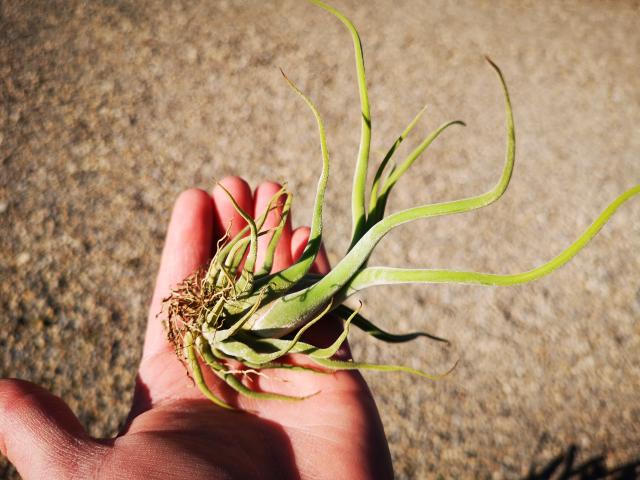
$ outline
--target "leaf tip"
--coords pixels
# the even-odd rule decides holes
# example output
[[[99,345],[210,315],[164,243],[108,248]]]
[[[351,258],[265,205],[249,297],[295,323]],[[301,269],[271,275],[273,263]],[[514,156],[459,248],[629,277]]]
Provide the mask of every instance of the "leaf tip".
[[[498,74],[502,79],[502,77],[503,75],[501,70],[498,66],[488,55],[484,55],[485,60],[489,63],[489,64]]]

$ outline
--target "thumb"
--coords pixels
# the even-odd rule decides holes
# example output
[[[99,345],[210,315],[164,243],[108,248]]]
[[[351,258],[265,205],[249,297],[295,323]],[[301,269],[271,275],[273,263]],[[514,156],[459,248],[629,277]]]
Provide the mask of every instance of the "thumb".
[[[92,478],[91,473],[96,471],[102,457],[108,447],[97,442],[90,438],[73,413],[64,401],[38,386],[29,382],[13,379],[0,379],[0,450],[16,468],[23,478]]]

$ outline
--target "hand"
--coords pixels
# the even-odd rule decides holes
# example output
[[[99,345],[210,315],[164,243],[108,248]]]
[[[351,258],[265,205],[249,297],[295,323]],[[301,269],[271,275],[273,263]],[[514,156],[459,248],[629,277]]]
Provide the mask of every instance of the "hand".
[[[319,374],[296,371],[267,370],[253,380],[260,389],[298,396],[320,392],[302,401],[253,400],[233,394],[227,386],[211,375],[207,380],[213,392],[228,402],[246,411],[230,411],[215,406],[195,387],[166,339],[158,314],[163,299],[172,287],[210,259],[216,244],[230,223],[232,235],[243,227],[242,221],[221,189],[216,188],[212,195],[200,190],[187,190],[177,199],[169,227],[149,316],[148,325],[132,408],[126,428],[117,438],[103,440],[91,438],[65,403],[39,386],[21,380],[0,380],[0,448],[25,479],[42,478],[143,479],[266,478],[392,478],[390,455],[376,406],[366,383],[358,372]],[[253,196],[245,180],[231,176],[222,182],[244,210],[261,215],[272,195],[281,187],[273,183],[262,183]],[[300,255],[308,237],[308,228],[292,231],[290,223],[283,232],[274,261],[275,271],[287,267]],[[332,319],[314,333],[314,339],[328,343],[340,326]],[[324,251],[313,266],[320,273],[327,273],[329,266]],[[346,345],[338,355],[349,356]],[[302,361],[293,354],[291,362]],[[276,222],[275,214],[268,221]]]

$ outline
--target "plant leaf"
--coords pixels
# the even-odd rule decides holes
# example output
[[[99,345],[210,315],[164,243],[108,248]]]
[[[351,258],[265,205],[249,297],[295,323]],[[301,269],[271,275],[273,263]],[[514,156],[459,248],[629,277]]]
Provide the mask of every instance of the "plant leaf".
[[[320,0],[309,0],[330,13],[340,20],[347,28],[351,35],[354,48],[357,79],[360,99],[361,117],[361,135],[356,167],[354,175],[352,193],[352,231],[351,246],[353,246],[362,235],[366,224],[365,193],[371,135],[371,120],[362,45],[358,32],[351,21],[339,11]]]
[[[235,410],[234,408],[219,398],[210,390],[205,381],[196,354],[195,348],[193,344],[193,337],[191,333],[187,332],[184,338],[184,342],[185,356],[190,367],[196,384],[204,395],[215,404],[226,409]]]
[[[241,279],[235,284],[239,288],[240,292],[248,292],[252,291],[254,276],[254,271],[257,255],[257,245],[258,231],[257,226],[252,216],[243,210],[231,194],[223,185],[219,183],[219,187],[226,193],[236,210],[247,223],[250,231],[250,243],[249,252],[245,262]]]
[[[637,185],[617,197],[596,219],[577,240],[550,261],[529,271],[515,274],[500,274],[432,269],[411,269],[380,267],[369,267],[356,274],[348,284],[348,295],[369,287],[377,285],[407,283],[460,283],[490,285],[512,285],[531,282],[554,271],[564,265],[587,245],[590,240],[594,237],[621,205],[640,193],[640,185]]]
[[[216,347],[226,354],[237,358],[245,362],[245,360],[254,364],[262,364],[272,362],[292,351],[302,336],[310,327],[321,319],[331,308],[331,303],[328,303],[322,311],[299,329],[291,340],[284,340],[277,344],[271,342],[278,339],[259,339],[265,346],[273,346],[277,350],[266,353],[259,352],[254,349],[251,344],[251,339],[247,338],[235,340],[233,339],[217,343]]]
[[[311,357],[313,361],[319,365],[334,370],[361,370],[394,371],[409,373],[425,377],[434,380],[439,380],[450,374],[456,367],[458,363],[457,361],[453,367],[443,374],[430,374],[410,367],[397,365],[377,364],[349,361],[344,361],[329,359],[322,359]]]
[[[275,229],[267,247],[264,262],[261,268],[256,274],[256,278],[268,275],[271,271],[276,250],[283,230],[284,230],[291,206],[292,198],[292,194],[287,194],[281,215],[280,221]]]
[[[456,125],[465,126],[465,123],[459,120],[455,120],[444,124],[428,135],[419,146],[414,149],[411,153],[398,167],[393,170],[385,181],[384,185],[378,196],[373,210],[370,214],[368,221],[368,227],[372,226],[383,218],[386,205],[391,190],[399,179],[410,167],[413,163],[430,145],[442,132],[451,126]]]
[[[421,117],[426,110],[427,106],[425,105],[412,120],[410,123],[397,139],[388,151],[376,172],[373,182],[370,194],[369,215],[372,214],[376,207],[380,181],[385,168],[397,148],[408,135],[418,122]]]
[[[424,332],[412,332],[404,334],[393,334],[383,330],[357,312],[353,310],[345,305],[339,305],[332,313],[344,319],[355,313],[352,324],[368,334],[379,340],[389,343],[401,343],[410,341],[420,337],[425,337],[442,343],[450,344],[449,340]]]
[[[489,191],[480,195],[460,200],[419,206],[395,213],[380,221],[372,227],[331,271],[314,285],[303,290],[288,294],[274,302],[273,308],[253,325],[252,329],[257,335],[265,337],[281,336],[299,327],[306,320],[300,313],[313,311],[317,309],[340,291],[360,269],[367,260],[375,247],[386,234],[399,225],[419,219],[466,212],[487,206],[499,199],[506,190],[512,174],[515,158],[515,132],[509,95],[502,73],[496,65],[487,59],[499,78],[504,91],[507,129],[507,147],[505,162],[501,176],[497,184]]]
[[[257,288],[267,285],[269,298],[273,298],[285,292],[302,279],[311,267],[321,247],[322,229],[322,213],[329,172],[329,158],[324,127],[318,110],[308,97],[282,72],[283,76],[290,86],[307,104],[314,114],[319,131],[323,168],[318,183],[308,242],[300,259],[293,265],[282,271],[260,280],[256,284]]]
[[[198,351],[207,365],[211,368],[214,373],[235,391],[247,397],[263,400],[298,401],[309,398],[317,393],[310,395],[298,397],[268,392],[258,392],[251,389],[245,385],[232,373],[225,370],[224,366],[217,361],[211,351],[209,346],[205,341],[197,342]]]

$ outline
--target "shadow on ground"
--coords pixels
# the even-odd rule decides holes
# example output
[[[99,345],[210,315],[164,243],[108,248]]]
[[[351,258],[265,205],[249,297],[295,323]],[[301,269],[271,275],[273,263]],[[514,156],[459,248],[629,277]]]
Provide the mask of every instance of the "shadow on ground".
[[[606,454],[600,454],[578,463],[579,449],[576,445],[571,445],[563,452],[554,458],[546,465],[539,467],[533,462],[527,475],[523,480],[598,480],[602,479],[619,480],[625,480],[640,479],[640,456],[626,463],[611,467],[607,466]]]

